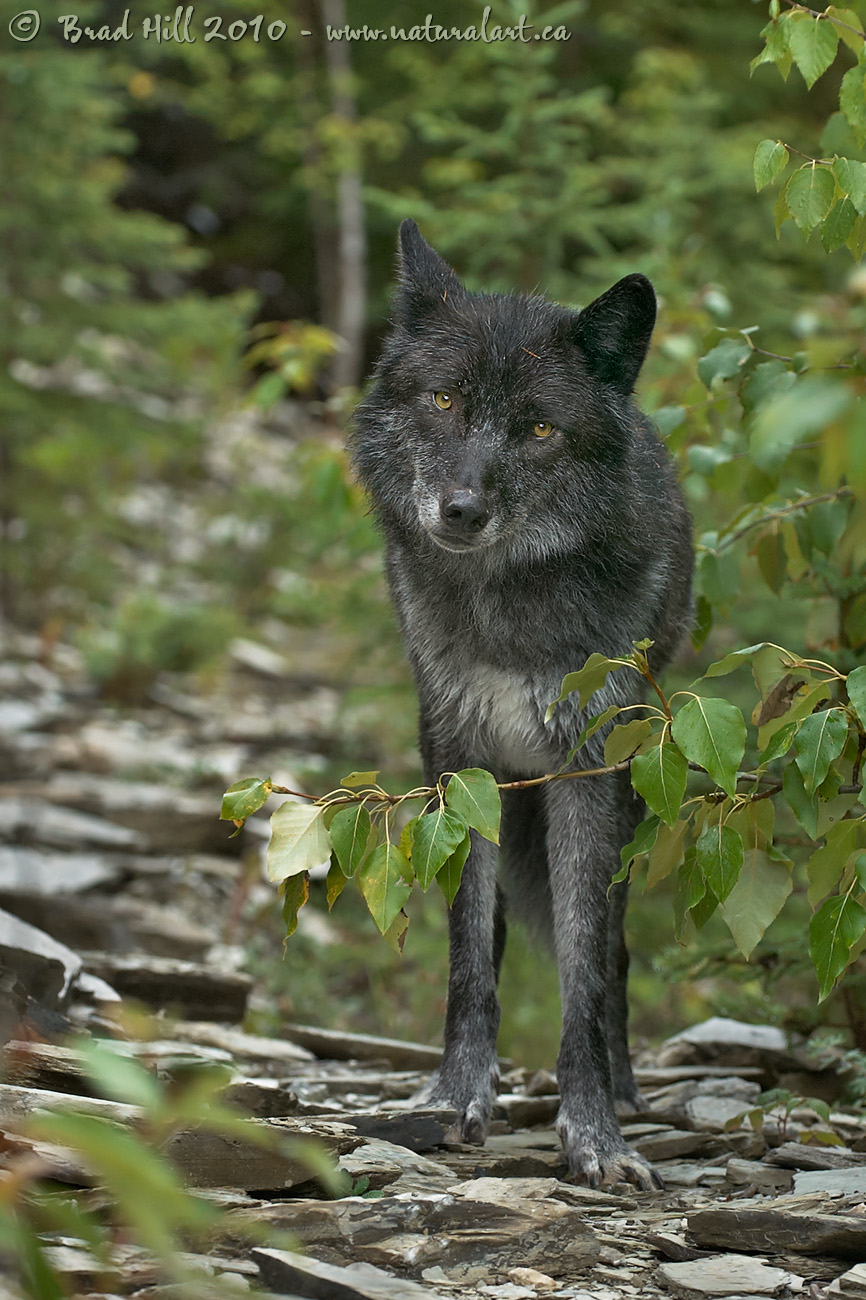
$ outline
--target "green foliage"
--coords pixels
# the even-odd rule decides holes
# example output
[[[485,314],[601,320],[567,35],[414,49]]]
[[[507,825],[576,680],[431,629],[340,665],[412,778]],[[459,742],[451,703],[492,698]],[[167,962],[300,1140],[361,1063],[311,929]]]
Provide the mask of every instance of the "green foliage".
[[[853,147],[861,149],[866,142],[866,41],[861,20],[853,10],[830,6],[818,13],[797,5],[779,12],[777,6],[771,5],[771,22],[764,28],[765,50],[752,62],[753,69],[765,63],[775,63],[785,79],[794,63],[809,88],[832,66],[841,48],[845,63],[853,55],[857,62],[844,73],[839,90],[837,122],[828,131],[831,140],[844,140],[846,127]],[[845,245],[858,262],[866,246],[866,167],[862,161],[833,152],[833,157],[811,158],[800,164],[781,188],[774,210],[777,236],[784,222],[791,217],[805,236],[818,229],[827,252]],[[753,163],[756,188],[760,190],[786,170],[792,153],[801,155],[799,150],[767,138],[758,144]]]
[[[81,621],[94,601],[108,603],[125,575],[129,548],[147,536],[117,508],[122,493],[165,472],[180,481],[194,478],[201,417],[234,374],[233,353],[243,317],[242,304],[229,298],[217,303],[179,290],[199,261],[177,227],[142,212],[123,211],[114,201],[126,174],[121,158],[135,143],[118,125],[123,106],[111,88],[110,59],[98,50],[66,49],[43,37],[23,47],[8,39],[0,56],[5,122],[0,144],[2,280],[0,299],[0,605],[5,616],[36,623],[53,615]],[[40,13],[46,30],[64,6],[49,0]],[[170,280],[173,298],[158,290]]]
[[[23,1123],[23,1137],[57,1145],[75,1154],[104,1194],[105,1209],[92,1208],[74,1193],[56,1192],[43,1182],[40,1166],[28,1153],[12,1155],[0,1204],[0,1248],[18,1264],[20,1285],[30,1300],[60,1300],[68,1291],[53,1269],[44,1247],[58,1236],[78,1238],[89,1250],[108,1290],[120,1282],[113,1247],[118,1238],[142,1249],[156,1261],[164,1278],[192,1295],[205,1279],[183,1254],[227,1226],[223,1209],[190,1191],[162,1149],[173,1134],[201,1126],[239,1142],[262,1147],[304,1161],[329,1194],[346,1195],[349,1182],[315,1143],[286,1137],[241,1117],[219,1098],[232,1075],[224,1066],[202,1065],[166,1087],[114,1043],[83,1040],[76,1045],[96,1093],[138,1108],[134,1128],[75,1111],[75,1098],[69,1097],[67,1109],[36,1112]],[[236,1219],[231,1234],[262,1239],[259,1226]],[[211,1295],[223,1294],[218,1282],[210,1277]]]
[[[189,603],[181,605],[170,602],[155,594],[142,593],[123,598],[112,612],[90,626],[81,636],[81,645],[88,672],[106,697],[134,703],[144,699],[161,671],[194,671],[207,665],[223,654],[229,642],[239,629],[239,621],[230,611],[210,605]]]

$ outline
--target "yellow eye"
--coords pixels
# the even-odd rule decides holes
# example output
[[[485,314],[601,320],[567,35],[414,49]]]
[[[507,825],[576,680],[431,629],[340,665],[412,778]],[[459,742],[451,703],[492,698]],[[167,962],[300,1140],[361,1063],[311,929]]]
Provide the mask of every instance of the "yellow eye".
[[[541,422],[536,422],[533,427],[533,433],[536,438],[545,438],[551,435],[555,431],[552,422]]]
[[[453,404],[453,398],[449,393],[442,391],[437,391],[433,393],[433,399],[438,408],[442,410],[447,410],[451,408]]]

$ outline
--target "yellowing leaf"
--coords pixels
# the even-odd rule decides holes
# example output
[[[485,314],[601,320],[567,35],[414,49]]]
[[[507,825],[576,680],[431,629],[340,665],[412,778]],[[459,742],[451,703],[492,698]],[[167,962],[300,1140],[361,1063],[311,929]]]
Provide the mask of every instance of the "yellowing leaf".
[[[304,804],[286,801],[271,816],[271,837],[267,852],[268,879],[277,884],[289,877],[319,867],[330,858],[331,842],[323,821],[324,807],[313,804]]]

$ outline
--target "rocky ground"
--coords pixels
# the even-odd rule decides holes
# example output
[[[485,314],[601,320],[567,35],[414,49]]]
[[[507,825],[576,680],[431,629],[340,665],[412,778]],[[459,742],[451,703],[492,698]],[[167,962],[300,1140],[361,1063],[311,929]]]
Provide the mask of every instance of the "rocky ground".
[[[232,1072],[226,1096],[273,1144],[190,1125],[175,1130],[162,1149],[190,1186],[225,1211],[206,1251],[188,1255],[187,1265],[226,1294],[251,1288],[282,1296],[344,1300],[577,1298],[866,1295],[866,1115],[840,1106],[846,1082],[835,1061],[822,1060],[775,1028],[715,1019],[686,1030],[642,1058],[637,1072],[649,1109],[621,1117],[626,1138],[663,1173],[667,1190],[651,1195],[623,1185],[595,1191],[568,1183],[552,1127],[557,1105],[555,1078],[545,1072],[506,1062],[492,1134],[483,1149],[450,1143],[448,1113],[411,1109],[410,1098],[440,1055],[434,1047],[288,1024],[276,1040],[242,1030],[255,988],[239,950],[225,943],[224,919],[238,906],[241,855],[258,849],[268,834],[263,820],[230,842],[200,781],[205,773],[219,786],[274,755],[313,751],[335,710],[333,692],[309,680],[270,699],[266,683],[285,668],[269,650],[240,642],[234,649],[236,676],[223,709],[163,685],[146,713],[121,717],[94,701],[72,652],[7,634],[0,662],[0,1035],[4,1044],[0,1092],[0,1211],[24,1161],[38,1160],[41,1178],[98,1198],[92,1173],[77,1153],[33,1138],[30,1121],[45,1109],[73,1109],[139,1131],[144,1117],[138,1106],[111,1100],[85,1069],[80,1047],[68,1047],[72,1031],[112,1038],[171,1089],[196,1062],[223,1062]],[[68,1295],[192,1295],[191,1282],[171,1287],[159,1265],[119,1234],[113,1245],[110,1285],[82,1240],[57,1234],[47,1239],[50,1260]],[[317,1140],[344,1173],[344,1196],[325,1192],[301,1146],[285,1144],[286,1136]],[[829,1104],[829,1117],[794,1101],[750,1122],[758,1094],[772,1086]],[[136,1041],[115,1013],[122,999],[136,999],[157,1016],[148,1041]],[[0,1297],[22,1295],[10,1258],[0,1276]],[[257,1227],[259,1245],[249,1245],[248,1224]]]

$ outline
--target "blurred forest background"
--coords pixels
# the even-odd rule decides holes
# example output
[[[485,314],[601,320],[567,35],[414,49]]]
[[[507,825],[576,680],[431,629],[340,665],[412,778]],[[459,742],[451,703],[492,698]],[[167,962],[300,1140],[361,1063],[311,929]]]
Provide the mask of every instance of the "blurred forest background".
[[[648,274],[661,298],[660,321],[639,393],[677,457],[700,530],[718,529],[742,508],[826,491],[826,470],[805,430],[800,457],[756,467],[746,454],[749,402],[734,381],[750,348],[775,367],[763,383],[858,352],[863,325],[866,275],[844,247],[830,253],[787,222],[775,236],[771,198],[755,192],[751,159],[761,138],[783,138],[808,153],[866,157],[835,107],[849,52],[808,91],[801,76],[748,65],[761,50],[767,7],[747,0],[568,0],[528,20],[563,24],[571,38],[562,42],[326,41],[324,27],[424,23],[426,10],[374,0],[236,0],[213,10],[242,37],[205,41],[205,7],[193,8],[195,44],[141,37],[153,6],[131,0],[128,40],[63,42],[57,19],[74,8],[81,24],[118,26],[126,6],[42,2],[40,33],[27,42],[0,31],[0,613],[10,627],[80,650],[95,697],[134,717],[167,681],[217,686],[238,636],[283,653],[301,677],[336,690],[335,738],[314,758],[286,750],[285,767],[322,794],[350,768],[381,768],[391,790],[418,780],[413,692],[383,585],[379,542],[345,463],[343,431],[386,324],[397,223],[409,215],[472,288],[534,290],[580,306],[630,270]],[[699,570],[704,642],[670,678],[675,689],[728,649],[766,639],[854,667],[866,641],[866,597],[848,561],[844,589],[827,572],[848,516],[834,498],[718,550],[705,540]],[[413,924],[402,960],[376,937],[360,899],[345,897],[322,929],[303,923],[281,964],[276,901],[249,915],[252,959],[273,993],[273,1013],[431,1040],[439,1033],[445,985],[445,918],[441,898],[412,899]],[[747,968],[716,917],[685,949],[675,944],[666,882],[634,897],[631,916],[636,1031],[652,1036],[709,1012],[799,1024],[848,1025],[850,991],[815,1008],[816,980],[803,951],[806,899],[778,918]],[[555,974],[516,937],[506,957],[502,1051],[539,1064],[553,1061],[558,1029]],[[456,0],[437,0],[433,21],[464,28],[482,15]],[[529,4],[493,4],[491,21],[514,22]]]

